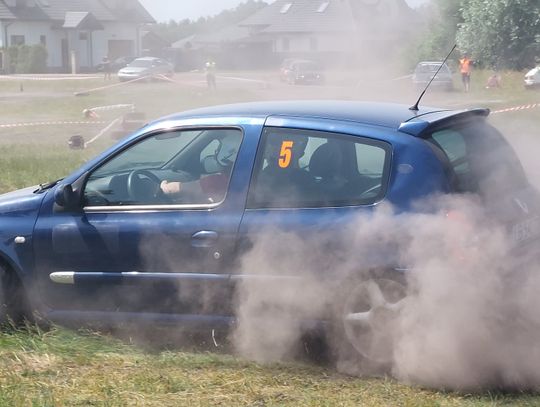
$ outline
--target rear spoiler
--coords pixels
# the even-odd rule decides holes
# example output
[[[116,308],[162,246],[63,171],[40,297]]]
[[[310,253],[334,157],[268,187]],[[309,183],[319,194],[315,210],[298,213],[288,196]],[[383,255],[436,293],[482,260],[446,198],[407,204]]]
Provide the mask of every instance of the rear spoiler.
[[[487,117],[490,113],[490,109],[484,108],[477,108],[468,110],[454,111],[450,110],[444,111],[438,111],[417,116],[400,124],[397,130],[417,137],[422,137],[440,128],[444,128],[450,123],[454,124],[456,123],[465,122],[478,117]]]

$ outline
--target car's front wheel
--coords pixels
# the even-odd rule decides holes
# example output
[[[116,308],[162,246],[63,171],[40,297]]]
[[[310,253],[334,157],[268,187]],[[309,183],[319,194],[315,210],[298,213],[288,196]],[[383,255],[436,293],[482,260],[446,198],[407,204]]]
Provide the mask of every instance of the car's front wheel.
[[[21,323],[26,318],[30,316],[27,314],[28,308],[26,305],[23,288],[20,282],[13,271],[4,264],[0,263],[0,325],[3,325],[9,322],[17,324]]]
[[[394,357],[394,349],[395,341],[399,333],[399,318],[407,294],[405,285],[401,278],[394,278],[385,276],[349,281],[343,291],[343,295],[339,305],[336,326],[335,354],[338,364],[342,366],[344,371],[370,373],[385,371],[390,368]]]

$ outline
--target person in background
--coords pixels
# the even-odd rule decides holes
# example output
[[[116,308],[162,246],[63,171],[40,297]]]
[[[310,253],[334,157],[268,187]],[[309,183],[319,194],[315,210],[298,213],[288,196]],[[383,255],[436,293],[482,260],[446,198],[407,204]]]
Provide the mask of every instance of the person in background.
[[[462,82],[464,86],[465,91],[469,93],[470,87],[470,79],[473,62],[466,53],[459,61],[460,65],[460,70],[462,78]]]
[[[111,62],[108,57],[109,56],[104,56],[102,60],[103,71],[104,75],[104,79],[107,80],[111,79]]]
[[[216,89],[216,64],[214,61],[210,60],[206,62],[205,67],[206,78],[208,89]]]
[[[500,88],[501,84],[501,79],[500,75],[496,72],[494,72],[488,79],[486,83],[486,89],[495,88]]]

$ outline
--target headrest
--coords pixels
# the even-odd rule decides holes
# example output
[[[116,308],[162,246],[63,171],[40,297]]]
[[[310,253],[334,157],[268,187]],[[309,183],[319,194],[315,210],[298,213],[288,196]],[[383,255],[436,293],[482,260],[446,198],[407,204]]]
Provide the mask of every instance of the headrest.
[[[341,166],[341,151],[337,145],[327,142],[316,149],[311,158],[309,164],[309,172],[315,177],[329,178],[339,174]]]

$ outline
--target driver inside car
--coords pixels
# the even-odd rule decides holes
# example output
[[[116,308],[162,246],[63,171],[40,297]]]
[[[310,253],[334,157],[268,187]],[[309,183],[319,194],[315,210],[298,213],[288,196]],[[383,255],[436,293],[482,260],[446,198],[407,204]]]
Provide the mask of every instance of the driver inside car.
[[[209,156],[204,159],[203,165],[208,173],[203,175],[197,180],[187,182],[163,180],[160,184],[160,188],[161,192],[173,200],[180,199],[183,201],[201,201],[205,203],[214,203],[219,202],[224,199],[230,177],[237,153],[237,148],[229,147],[231,148],[221,148],[219,152],[216,156]]]

